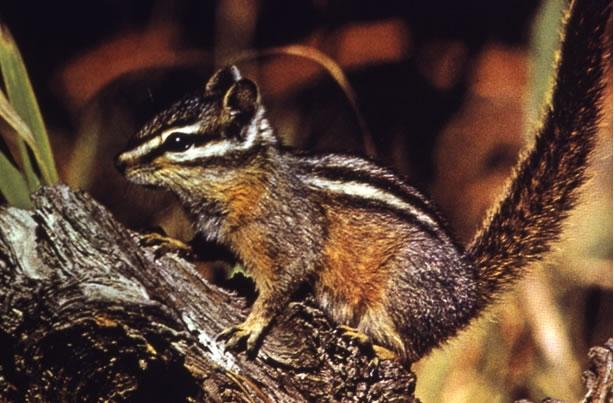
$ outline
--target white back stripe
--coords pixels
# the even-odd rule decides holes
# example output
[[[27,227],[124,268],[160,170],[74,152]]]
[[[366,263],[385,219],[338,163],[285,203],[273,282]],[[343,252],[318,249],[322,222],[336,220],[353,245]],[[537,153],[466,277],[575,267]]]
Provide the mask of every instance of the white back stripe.
[[[377,188],[369,184],[351,181],[347,182],[342,182],[314,176],[301,176],[301,179],[308,184],[334,193],[347,195],[380,202],[387,204],[395,208],[409,212],[413,216],[424,223],[434,227],[438,227],[438,225],[431,217],[417,209],[409,203],[394,195]]]

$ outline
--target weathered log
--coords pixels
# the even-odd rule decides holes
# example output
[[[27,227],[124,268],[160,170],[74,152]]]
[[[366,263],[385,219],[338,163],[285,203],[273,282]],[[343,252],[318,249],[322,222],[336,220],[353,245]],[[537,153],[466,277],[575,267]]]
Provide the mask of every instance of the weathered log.
[[[583,372],[582,381],[585,387],[586,391],[585,395],[581,403],[612,403],[613,381],[613,362],[612,337],[605,342],[603,346],[596,346],[591,348],[588,353],[589,362],[588,369]],[[548,397],[540,401],[542,403],[564,403],[564,401]],[[522,400],[518,400],[514,403],[534,403],[526,398]]]
[[[108,211],[84,193],[77,193],[64,186],[40,189],[33,197],[35,209],[31,211],[0,207],[0,400],[17,401],[238,401],[261,402],[310,401],[413,401],[415,376],[396,361],[373,361],[371,354],[341,337],[337,327],[309,302],[292,303],[271,328],[255,358],[228,351],[214,338],[221,330],[244,319],[247,311],[245,300],[204,280],[191,263],[172,253],[157,257],[152,250],[139,246],[140,235],[127,229],[115,220]]]
[[[612,337],[602,346],[596,346],[591,348],[588,353],[589,363],[589,368],[583,372],[583,382],[587,392],[582,403],[612,403],[613,399],[613,352]]]

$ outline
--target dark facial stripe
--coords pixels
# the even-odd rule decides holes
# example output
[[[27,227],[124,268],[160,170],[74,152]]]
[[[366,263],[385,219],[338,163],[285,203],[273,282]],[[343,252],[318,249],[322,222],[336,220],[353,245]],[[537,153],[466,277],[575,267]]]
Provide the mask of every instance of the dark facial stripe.
[[[258,144],[248,148],[231,151],[223,155],[208,157],[203,157],[201,158],[178,162],[177,164],[183,166],[195,166],[208,167],[217,166],[226,167],[230,168],[243,166],[249,163],[264,150],[267,146],[259,145]]]
[[[172,125],[166,124],[167,125],[158,124],[159,127],[154,130],[147,130],[148,134],[141,136],[138,135],[130,139],[126,147],[127,151],[133,149],[143,144],[156,137],[166,130],[176,127],[180,132],[180,128],[183,127],[188,126],[197,122],[194,117],[189,117],[191,118],[178,119],[172,122]]]
[[[134,149],[138,147],[159,135],[159,133],[155,132],[157,133],[151,133],[146,135],[142,137],[136,138],[138,137],[131,138],[126,147],[126,151],[128,151]]]
[[[152,161],[156,158],[160,156],[169,151],[163,142],[157,147],[151,150],[147,153],[140,156],[138,160],[142,163],[148,163]],[[191,134],[187,134],[194,137],[194,139],[192,147],[196,147],[203,146],[208,143],[215,140],[219,140],[219,137],[213,136],[208,135],[200,133],[195,133]],[[181,162],[181,165],[189,165],[185,162]],[[178,132],[182,132],[179,129]]]

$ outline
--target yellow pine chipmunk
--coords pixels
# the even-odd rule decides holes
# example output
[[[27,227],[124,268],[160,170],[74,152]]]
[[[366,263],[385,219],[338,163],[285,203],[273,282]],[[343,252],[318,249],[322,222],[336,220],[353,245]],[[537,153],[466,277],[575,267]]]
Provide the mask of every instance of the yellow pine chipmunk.
[[[432,203],[389,170],[362,158],[335,154],[311,155],[282,147],[267,120],[257,85],[232,66],[219,70],[210,78],[201,94],[185,98],[153,118],[134,138],[131,145],[114,160],[118,169],[132,182],[164,188],[176,194],[202,234],[233,249],[255,281],[259,294],[246,320],[222,333],[232,347],[245,340],[248,351],[253,352],[262,334],[275,316],[285,307],[294,291],[307,282],[311,286],[318,304],[337,322],[357,329],[377,344],[393,351],[405,362],[413,362],[462,329],[506,288],[521,276],[530,262],[540,259],[560,234],[561,224],[576,201],[579,187],[585,180],[586,162],[594,145],[600,111],[605,50],[604,38],[611,10],[610,0],[577,0],[569,14],[553,94],[532,147],[522,157],[505,194],[466,249],[456,244]]]

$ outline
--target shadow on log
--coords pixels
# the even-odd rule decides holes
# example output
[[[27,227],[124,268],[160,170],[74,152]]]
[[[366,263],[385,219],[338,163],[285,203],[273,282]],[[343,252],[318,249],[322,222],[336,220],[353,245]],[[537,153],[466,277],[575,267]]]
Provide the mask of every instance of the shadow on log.
[[[171,253],[155,258],[153,251],[139,246],[139,236],[115,221],[109,212],[84,193],[77,193],[64,186],[43,189],[33,196],[35,211],[27,211],[5,207],[0,209],[0,401],[230,401],[253,402],[316,401],[414,401],[415,376],[396,362],[384,361],[374,364],[368,354],[343,339],[333,323],[308,302],[291,304],[268,333],[256,359],[248,359],[245,354],[228,352],[214,338],[221,330],[244,319],[247,309],[242,299],[203,280],[192,264]]]

